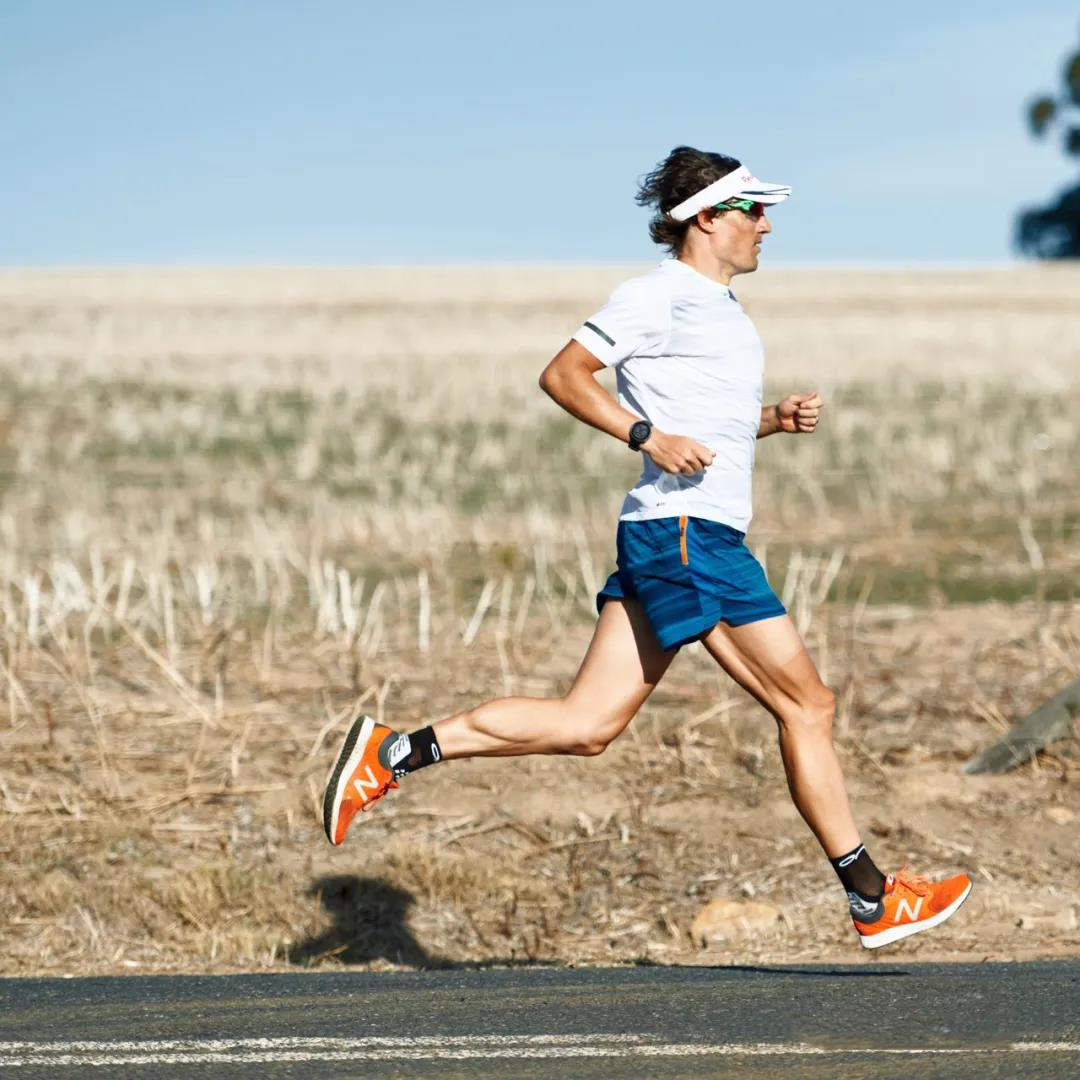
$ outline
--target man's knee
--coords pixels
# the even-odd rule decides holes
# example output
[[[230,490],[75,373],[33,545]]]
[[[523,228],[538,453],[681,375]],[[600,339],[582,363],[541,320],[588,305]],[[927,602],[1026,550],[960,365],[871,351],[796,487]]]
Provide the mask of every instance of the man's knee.
[[[595,756],[602,753],[625,727],[630,718],[620,715],[613,715],[571,713],[570,721],[564,729],[566,733],[561,749],[563,753],[579,756]]]
[[[824,684],[820,683],[808,689],[797,698],[790,701],[780,710],[779,721],[783,728],[792,735],[809,735],[831,737],[836,708],[835,695]]]

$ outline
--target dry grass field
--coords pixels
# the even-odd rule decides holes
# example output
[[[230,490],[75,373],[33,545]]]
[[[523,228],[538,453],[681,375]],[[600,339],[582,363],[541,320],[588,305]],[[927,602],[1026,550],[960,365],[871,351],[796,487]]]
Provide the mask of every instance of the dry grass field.
[[[614,518],[638,459],[563,415],[535,386],[540,367],[630,268],[2,272],[0,283],[0,974],[293,969],[296,965],[864,960],[845,921],[843,895],[788,800],[769,718],[691,646],[629,730],[603,757],[456,763],[411,777],[331,851],[316,816],[332,744],[358,708],[405,729],[501,693],[552,694],[566,688],[590,635],[594,593],[613,563]],[[736,289],[766,339],[769,395],[819,388],[828,402],[823,429],[811,438],[773,437],[759,444],[751,541],[838,696],[837,738],[860,816],[879,862],[975,874],[977,892],[957,920],[899,948],[913,959],[1028,957],[1080,952],[1080,750],[1065,742],[1007,777],[964,777],[962,761],[1080,672],[1080,268],[1052,267],[967,271],[765,270]],[[769,899],[784,912],[777,924],[701,950],[688,935],[695,913],[711,898]]]

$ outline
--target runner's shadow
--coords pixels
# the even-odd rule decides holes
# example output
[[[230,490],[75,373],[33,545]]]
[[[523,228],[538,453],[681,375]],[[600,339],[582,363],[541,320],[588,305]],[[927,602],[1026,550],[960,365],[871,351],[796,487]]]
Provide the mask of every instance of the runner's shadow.
[[[336,960],[345,964],[363,964],[379,959],[422,969],[482,970],[493,967],[518,968],[562,967],[559,961],[510,957],[491,957],[470,961],[455,961],[429,953],[415,938],[408,925],[408,914],[416,899],[408,891],[375,878],[362,878],[355,875],[336,875],[316,879],[307,892],[308,897],[316,898],[333,921],[329,928],[298,943],[288,951],[289,962],[299,966],[314,966],[325,960]]]
[[[415,900],[409,892],[374,878],[360,878],[356,874],[320,877],[311,885],[307,895],[318,898],[323,908],[333,918],[333,925],[323,932],[298,943],[289,952],[290,963],[309,966],[327,959],[335,959],[343,963],[356,964],[382,959],[395,963],[419,967],[442,966],[442,962],[428,953],[416,940],[407,924],[408,913]]]

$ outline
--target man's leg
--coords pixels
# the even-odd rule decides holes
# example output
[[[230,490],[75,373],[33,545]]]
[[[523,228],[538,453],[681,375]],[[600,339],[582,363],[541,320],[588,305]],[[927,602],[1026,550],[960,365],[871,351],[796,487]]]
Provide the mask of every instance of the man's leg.
[[[675,650],[662,652],[640,604],[633,600],[608,600],[603,607],[592,640],[571,688],[564,697],[547,699],[515,697],[494,700],[432,724],[444,759],[478,756],[513,756],[529,754],[598,754],[623,731],[665,673],[675,655]]]
[[[851,913],[863,947],[876,948],[933,927],[952,916],[971,891],[971,880],[963,873],[936,883],[901,872],[884,879],[863,847],[850,808],[847,791],[831,737],[835,703],[833,694],[825,687],[790,618],[786,614],[734,628],[720,623],[701,640],[722,667],[773,714],[778,724],[781,753],[791,795],[797,807],[825,851],[847,892]]]
[[[730,676],[759,701],[777,720],[781,754],[793,802],[829,857],[834,859],[860,846],[859,833],[852,815],[844,780],[831,738],[836,698],[823,682],[790,617],[783,615],[736,627],[720,623],[701,640],[704,646]]]
[[[409,734],[398,734],[364,716],[356,720],[345,737],[327,783],[323,808],[324,828],[331,843],[340,844],[354,815],[376,803],[403,775],[436,761],[473,756],[508,756],[530,754],[598,754],[626,727],[666,671],[677,650],[662,651],[639,603],[630,599],[605,602],[591,643],[570,691],[563,697],[547,699],[516,697],[491,701]]]

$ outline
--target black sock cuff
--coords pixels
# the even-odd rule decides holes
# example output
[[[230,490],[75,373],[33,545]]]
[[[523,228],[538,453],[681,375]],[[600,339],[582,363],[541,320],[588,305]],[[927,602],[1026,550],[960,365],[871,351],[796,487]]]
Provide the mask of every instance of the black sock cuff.
[[[855,849],[843,855],[830,859],[831,864],[838,870],[846,868],[854,863],[858,859],[861,854],[865,853],[865,845],[861,843]]]
[[[429,726],[407,734],[393,733],[387,736],[379,750],[379,758],[384,767],[391,770],[397,779],[417,770],[437,763],[442,760],[442,752],[433,728]]]
[[[433,726],[428,726],[410,734],[410,740],[412,744],[413,752],[410,759],[416,755],[420,754],[420,763],[416,767],[438,763],[443,758]]]
[[[830,862],[846,891],[854,894],[868,902],[878,902],[883,894],[884,884],[884,877],[874,863],[864,845],[860,843],[854,850],[835,858],[831,858]]]

